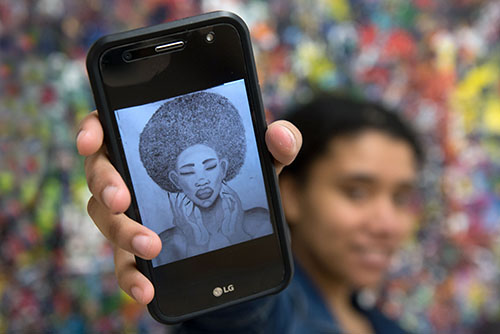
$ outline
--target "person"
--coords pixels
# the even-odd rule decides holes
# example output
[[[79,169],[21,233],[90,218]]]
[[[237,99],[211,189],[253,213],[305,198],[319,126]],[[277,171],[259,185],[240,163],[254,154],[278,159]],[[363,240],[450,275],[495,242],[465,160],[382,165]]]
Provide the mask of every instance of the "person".
[[[245,131],[241,117],[232,103],[224,96],[210,92],[196,92],[167,101],[158,108],[146,124],[140,135],[139,146],[140,158],[148,174],[155,183],[168,192],[174,227],[168,228],[159,234],[162,244],[162,251],[153,261],[154,266],[161,265],[267,235],[272,233],[268,210],[262,207],[256,207],[244,210],[239,196],[227,183],[238,174],[245,160],[246,148]]]
[[[290,285],[281,293],[221,310],[186,322],[174,329],[179,333],[342,333],[376,334],[406,333],[403,329],[376,308],[363,304],[358,297],[360,290],[376,286],[387,272],[392,256],[412,230],[415,217],[412,201],[419,167],[423,160],[422,150],[412,129],[394,113],[377,104],[327,94],[299,107],[283,120],[270,124],[266,136],[268,148],[275,158],[278,172],[286,165],[280,176],[280,186],[285,216],[290,228],[296,270]],[[135,224],[121,214],[129,204],[129,195],[120,178],[102,153],[102,130],[94,113],[82,122],[84,137],[76,139],[80,152],[87,156],[86,170],[89,176],[89,187],[95,196],[89,202],[89,213],[103,233],[116,245],[115,252],[116,273],[120,286],[140,303],[146,304],[152,299],[154,291],[150,282],[136,270],[132,253],[148,258],[154,257],[159,251],[160,246],[155,236],[143,227]],[[118,184],[112,196],[101,192],[104,186],[110,184]],[[291,164],[302,140],[303,135],[303,148]],[[136,238],[142,234],[150,236],[138,243]],[[132,245],[143,245],[142,249]]]

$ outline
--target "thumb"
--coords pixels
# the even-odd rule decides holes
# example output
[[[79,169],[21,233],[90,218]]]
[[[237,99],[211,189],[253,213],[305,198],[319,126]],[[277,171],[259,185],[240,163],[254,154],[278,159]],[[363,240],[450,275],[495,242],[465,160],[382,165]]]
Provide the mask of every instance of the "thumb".
[[[299,151],[302,144],[302,137],[300,132],[291,122],[280,120],[270,124],[266,132],[265,138],[268,149],[275,159],[275,165],[277,173],[279,174],[285,165],[292,163]]]

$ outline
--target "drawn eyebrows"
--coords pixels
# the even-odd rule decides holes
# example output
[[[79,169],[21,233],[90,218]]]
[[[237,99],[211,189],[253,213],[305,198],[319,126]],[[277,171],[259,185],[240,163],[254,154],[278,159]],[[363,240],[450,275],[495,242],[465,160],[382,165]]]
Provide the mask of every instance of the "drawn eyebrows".
[[[181,168],[188,168],[193,167],[196,165],[193,163],[188,163],[182,166],[179,167]],[[209,163],[209,162],[217,160],[214,158],[209,158],[205,160],[201,163],[204,164]]]
[[[209,158],[205,160],[201,163],[205,164],[212,161],[217,160],[214,158]]]

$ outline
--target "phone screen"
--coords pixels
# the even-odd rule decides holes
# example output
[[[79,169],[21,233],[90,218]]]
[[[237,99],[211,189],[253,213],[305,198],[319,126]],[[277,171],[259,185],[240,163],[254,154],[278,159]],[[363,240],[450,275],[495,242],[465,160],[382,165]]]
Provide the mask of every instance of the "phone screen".
[[[154,267],[181,260],[265,236],[273,233],[265,189],[244,80],[240,79],[203,90],[137,106],[114,110],[141,217],[142,223],[160,235],[163,245],[162,251],[152,262]]]
[[[160,235],[163,246],[160,255],[146,265],[155,286],[155,301],[162,313],[173,317],[194,312],[273,289],[282,284],[290,270],[284,258],[285,248],[278,229],[283,225],[272,162],[264,141],[265,126],[256,77],[250,69],[248,57],[250,50],[244,48],[237,30],[231,24],[216,24],[167,34],[158,33],[146,39],[138,38],[115,44],[100,55],[99,67],[108,113],[99,115],[106,119],[115,138],[107,143],[132,194],[132,205],[127,214]],[[148,52],[160,44],[183,41],[184,47],[176,51],[150,56]],[[230,285],[235,288],[229,293],[215,297],[213,289]],[[149,55],[131,61],[124,56],[130,53]],[[205,38],[209,32],[216,37],[210,41]]]

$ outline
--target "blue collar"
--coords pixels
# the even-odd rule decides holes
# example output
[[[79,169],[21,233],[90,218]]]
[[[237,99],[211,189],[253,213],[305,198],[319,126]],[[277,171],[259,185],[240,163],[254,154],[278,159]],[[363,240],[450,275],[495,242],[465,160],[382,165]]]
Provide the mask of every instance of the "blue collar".
[[[308,275],[299,264],[295,260],[295,276],[289,288],[291,290],[297,310],[311,326],[319,332],[323,332],[327,330],[330,332],[334,331],[339,333],[343,332],[338,321],[327,306],[327,303],[319,290]],[[366,308],[358,304],[356,292],[352,297],[353,306],[363,315],[364,315],[371,324],[375,333],[392,334],[397,334],[406,333],[395,321],[387,317],[375,307],[371,308]]]
[[[340,333],[341,329],[337,321],[332,314],[319,290],[308,275],[295,260],[295,269],[294,278],[289,288],[292,293],[297,310],[308,323],[311,327],[317,329],[313,332],[322,332],[327,331],[331,332],[335,328]]]

